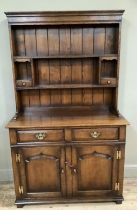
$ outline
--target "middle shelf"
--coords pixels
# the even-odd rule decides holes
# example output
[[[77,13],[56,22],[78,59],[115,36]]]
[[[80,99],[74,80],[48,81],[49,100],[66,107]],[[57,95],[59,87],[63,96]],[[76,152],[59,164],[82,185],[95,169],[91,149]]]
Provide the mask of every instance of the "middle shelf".
[[[32,89],[51,89],[86,88],[110,87],[117,87],[118,83],[117,70],[117,66],[118,55],[98,55],[90,56],[84,55],[80,56],[76,55],[72,57],[65,56],[63,57],[52,57],[52,59],[48,57],[20,57],[14,57],[15,82],[15,86],[17,90]]]
[[[47,85],[38,85],[30,87],[24,87],[26,86],[20,87],[15,88],[18,90],[35,89],[33,90],[40,89],[76,89],[91,88],[102,88],[100,87],[104,88],[107,87],[108,89],[108,85],[91,84],[56,84],[54,85],[51,84]],[[109,87],[116,87],[116,85],[110,84]]]

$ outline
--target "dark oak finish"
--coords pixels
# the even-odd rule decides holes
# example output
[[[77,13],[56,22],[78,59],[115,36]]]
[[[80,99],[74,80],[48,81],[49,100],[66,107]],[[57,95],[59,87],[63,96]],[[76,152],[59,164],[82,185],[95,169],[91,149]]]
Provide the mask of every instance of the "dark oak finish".
[[[114,201],[118,204],[122,203],[125,142],[127,121],[120,114],[118,110],[118,95],[119,73],[120,51],[120,33],[123,10],[117,11],[95,11],[51,12],[5,12],[8,19],[10,36],[13,67],[13,73],[16,103],[16,113],[7,126],[9,128],[16,197],[16,203],[18,208],[22,207],[26,204],[63,203],[92,202],[97,202]]]

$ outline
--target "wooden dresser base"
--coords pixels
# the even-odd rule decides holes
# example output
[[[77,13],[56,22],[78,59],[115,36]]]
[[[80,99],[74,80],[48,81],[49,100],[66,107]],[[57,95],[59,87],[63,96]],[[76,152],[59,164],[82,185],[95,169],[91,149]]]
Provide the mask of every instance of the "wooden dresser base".
[[[121,116],[117,117],[109,113],[108,115],[84,116],[77,115],[69,117],[65,116],[61,118],[61,122],[57,117],[54,110],[54,117],[45,117],[43,115],[36,113],[31,116],[26,114],[20,116],[15,120],[13,119],[8,125],[10,128],[10,134],[12,157],[16,190],[16,194],[18,198],[16,201],[17,207],[22,207],[23,205],[36,204],[74,203],[81,202],[110,202],[114,201],[118,204],[122,203],[123,199],[122,195],[123,187],[123,172],[124,164],[125,142],[125,132],[127,121]],[[50,175],[47,175],[46,169],[51,170]],[[78,127],[78,121],[82,123]],[[85,169],[86,164],[90,165]],[[40,170],[42,174],[38,174]],[[42,126],[37,127],[38,124]],[[66,126],[66,124],[70,125],[72,126]]]

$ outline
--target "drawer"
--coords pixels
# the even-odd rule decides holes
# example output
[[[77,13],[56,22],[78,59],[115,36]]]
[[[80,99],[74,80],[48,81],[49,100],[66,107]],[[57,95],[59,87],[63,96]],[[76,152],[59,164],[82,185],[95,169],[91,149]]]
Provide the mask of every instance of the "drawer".
[[[119,129],[117,128],[107,128],[109,127],[102,128],[98,127],[98,128],[80,129],[73,129],[72,132],[72,139],[75,140],[79,141],[86,140],[114,140],[119,138]]]
[[[19,87],[31,87],[32,85],[32,81],[30,80],[17,80],[16,82],[16,86]]]
[[[100,80],[101,85],[109,85],[107,86],[112,85],[117,85],[117,79],[115,78],[101,78],[101,82]]]
[[[17,133],[17,141],[20,142],[32,142],[37,141],[38,143],[38,141],[42,142],[45,141],[43,142],[50,141],[60,141],[64,140],[64,131],[62,130],[54,130],[48,129],[46,130],[33,130],[35,131],[29,130],[26,131],[22,130],[18,130]]]

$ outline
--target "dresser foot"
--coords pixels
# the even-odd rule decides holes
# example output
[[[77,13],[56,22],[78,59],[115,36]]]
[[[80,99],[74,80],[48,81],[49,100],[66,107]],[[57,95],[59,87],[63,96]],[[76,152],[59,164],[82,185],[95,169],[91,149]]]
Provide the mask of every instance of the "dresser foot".
[[[118,200],[114,202],[116,202],[116,204],[122,204],[122,200]]]
[[[22,204],[16,204],[17,206],[17,208],[23,208],[24,205]]]

